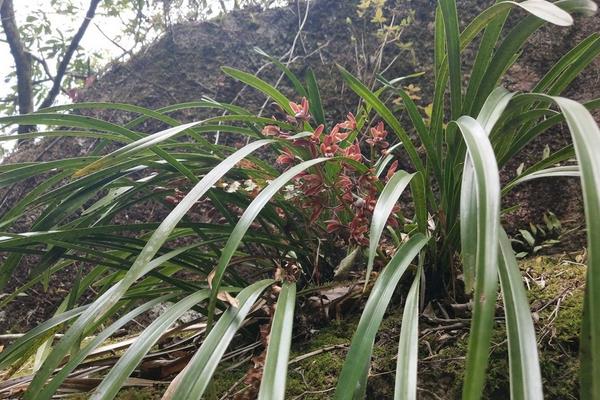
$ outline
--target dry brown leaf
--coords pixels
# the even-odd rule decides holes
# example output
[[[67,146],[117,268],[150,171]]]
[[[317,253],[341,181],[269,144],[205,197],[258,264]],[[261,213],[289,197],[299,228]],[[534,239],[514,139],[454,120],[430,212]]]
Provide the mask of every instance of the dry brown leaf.
[[[224,291],[220,291],[217,296],[218,299],[229,304],[233,307],[238,308],[239,306],[239,301],[228,293],[229,292]],[[208,285],[211,290],[212,288],[212,281],[216,272],[214,269],[208,276],[207,279]]]

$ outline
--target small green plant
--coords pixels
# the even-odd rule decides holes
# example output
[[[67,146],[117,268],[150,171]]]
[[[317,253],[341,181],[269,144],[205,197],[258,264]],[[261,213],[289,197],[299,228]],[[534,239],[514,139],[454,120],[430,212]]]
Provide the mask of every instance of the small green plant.
[[[555,214],[549,212],[543,215],[544,225],[529,223],[529,229],[519,229],[519,232],[511,240],[513,248],[516,252],[516,257],[520,259],[531,255],[535,255],[541,250],[550,248],[560,243],[564,232],[561,224]]]
[[[587,0],[498,2],[475,18],[461,34],[455,0],[440,0],[436,18],[433,104],[422,113],[398,80],[384,80],[374,92],[340,66],[341,77],[363,99],[357,112],[334,124],[326,120],[314,74],[308,73],[305,84],[285,66],[278,64],[298,93],[299,103],[292,102],[273,86],[249,73],[224,67],[225,73],[265,93],[283,110],[284,118],[258,118],[241,107],[205,100],[152,111],[131,105],[94,103],[57,107],[29,115],[0,119],[0,123],[65,126],[73,129],[30,133],[19,137],[80,135],[99,139],[97,148],[88,156],[57,161],[0,166],[1,187],[48,172],[54,172],[0,217],[0,225],[7,231],[27,210],[43,209],[27,234],[3,233],[0,250],[10,252],[0,271],[0,284],[5,285],[25,253],[41,257],[27,284],[0,300],[4,305],[44,277],[78,261],[89,263],[94,268],[78,280],[55,316],[16,341],[0,354],[0,368],[12,371],[35,354],[35,373],[25,390],[24,399],[50,399],[68,376],[123,325],[160,302],[175,301],[164,314],[155,319],[123,353],[91,394],[92,399],[113,399],[130,375],[175,321],[192,307],[203,313],[205,330],[190,361],[169,385],[164,398],[193,399],[215,395],[211,380],[225,352],[240,329],[257,321],[255,304],[263,297],[270,310],[261,330],[265,352],[254,372],[259,399],[281,399],[284,395],[296,300],[306,285],[330,280],[336,271],[355,263],[365,268],[364,288],[372,287],[336,386],[335,399],[364,398],[375,336],[400,279],[407,275],[413,282],[406,297],[398,349],[395,399],[416,399],[419,300],[425,288],[427,296],[443,296],[456,268],[463,270],[465,295],[474,299],[462,398],[475,399],[482,397],[499,290],[502,296],[508,342],[511,398],[543,399],[534,324],[511,242],[501,226],[501,196],[526,180],[551,176],[579,176],[582,182],[588,237],[588,268],[581,341],[581,398],[600,399],[600,219],[600,130],[588,110],[600,107],[599,99],[582,104],[559,97],[568,84],[600,53],[600,34],[592,34],[559,60],[535,86],[533,93],[510,93],[498,85],[529,36],[545,23],[571,25],[570,12],[594,13],[597,5]],[[517,178],[501,188],[498,170],[534,138],[560,123],[568,124],[574,143],[523,170]],[[114,225],[115,214],[149,199],[173,207],[161,222]],[[84,108],[108,108],[137,113],[138,117],[123,126],[61,111]],[[171,111],[202,106],[227,111],[225,115],[183,125],[168,115]],[[388,90],[400,97],[413,126],[407,131],[380,97]],[[239,149],[209,143],[203,133],[242,134],[251,140]],[[477,37],[481,40],[466,86],[460,55]],[[150,117],[173,127],[149,136],[135,128]],[[504,34],[504,21],[515,6],[529,13]],[[278,165],[272,165],[252,154],[267,147],[278,153]],[[89,304],[81,304],[83,292],[91,286],[98,294]],[[110,140],[124,145],[108,155],[99,155]],[[212,210],[200,221],[189,217],[208,207]],[[235,267],[258,271],[251,280]],[[53,334],[63,326],[65,335],[53,342]],[[410,188],[410,203],[398,200]],[[177,139],[185,134],[192,140],[184,142]],[[576,157],[578,165],[563,164]],[[450,116],[445,115],[446,100],[450,106]],[[399,170],[397,160],[410,167]]]

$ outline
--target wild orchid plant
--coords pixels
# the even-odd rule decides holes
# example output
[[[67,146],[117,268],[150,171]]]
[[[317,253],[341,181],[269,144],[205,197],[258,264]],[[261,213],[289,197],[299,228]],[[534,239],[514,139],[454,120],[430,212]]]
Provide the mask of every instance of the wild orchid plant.
[[[416,399],[420,292],[448,275],[448,266],[459,259],[467,296],[472,296],[473,307],[462,398],[475,399],[482,397],[499,286],[507,330],[512,398],[543,399],[534,325],[516,259],[500,222],[500,197],[525,180],[551,176],[578,176],[582,180],[588,236],[588,271],[581,340],[581,399],[600,399],[600,233],[600,130],[588,110],[600,107],[599,99],[581,104],[559,97],[576,75],[600,53],[600,34],[592,34],[559,60],[535,86],[532,93],[514,94],[499,87],[503,73],[514,63],[527,38],[546,22],[564,26],[574,23],[569,13],[595,13],[597,6],[589,0],[497,2],[474,19],[461,33],[455,0],[440,0],[436,15],[433,105],[430,117],[423,116],[410,96],[390,80],[373,92],[343,68],[339,69],[348,86],[362,98],[361,111],[332,126],[326,123],[314,74],[308,74],[306,86],[284,65],[275,60],[303,100],[298,104],[289,101],[279,90],[251,74],[225,67],[224,72],[265,93],[281,107],[287,118],[274,119],[257,117],[241,107],[206,100],[153,110],[122,104],[85,103],[51,108],[35,114],[0,119],[1,125],[18,123],[70,127],[66,130],[27,133],[18,137],[81,136],[99,139],[96,149],[88,156],[54,161],[0,166],[1,187],[52,172],[0,218],[0,225],[8,232],[16,219],[33,209],[43,210],[27,233],[3,233],[0,250],[10,253],[0,270],[0,283],[4,286],[25,254],[41,256],[27,284],[0,300],[3,305],[54,272],[81,262],[93,267],[79,278],[54,317],[24,335],[0,354],[0,367],[13,374],[26,360],[34,359],[34,371],[22,387],[25,399],[51,399],[68,377],[77,374],[96,349],[129,321],[160,303],[175,302],[134,340],[106,374],[103,369],[87,373],[102,378],[91,399],[113,399],[131,374],[180,316],[195,306],[205,316],[192,338],[199,347],[165,392],[164,399],[195,399],[215,396],[210,382],[233,338],[252,318],[266,288],[277,300],[268,325],[269,331],[258,390],[258,399],[284,399],[296,300],[297,274],[280,266],[293,264],[309,276],[327,261],[331,270],[342,259],[364,267],[367,282],[378,254],[386,263],[374,282],[337,384],[335,399],[364,398],[375,336],[400,278],[409,274],[413,281],[404,305],[397,362],[395,399]],[[533,164],[502,188],[497,171],[536,136],[565,121],[574,143]],[[151,200],[174,206],[161,222],[116,225],[112,219],[129,206]],[[61,111],[86,108],[109,108],[140,114],[124,126]],[[184,125],[167,115],[174,110],[207,107],[228,111],[226,115]],[[203,133],[238,133],[254,140],[239,149],[209,143]],[[388,89],[399,95],[412,125],[407,131],[381,98]],[[197,221],[188,214],[205,198],[218,212],[223,222]],[[479,36],[479,45],[466,86],[460,54]],[[225,178],[257,181],[260,190],[226,191],[218,184]],[[135,130],[150,117],[173,127],[152,135]],[[529,13],[503,36],[503,26],[511,9],[518,7]],[[279,170],[252,154],[268,146],[278,151]],[[254,280],[240,275],[236,266],[261,271],[275,279]],[[104,157],[100,152],[110,140],[125,145]],[[91,286],[98,294],[91,303],[82,304],[81,295]],[[398,199],[410,184],[411,200],[406,212]],[[410,172],[398,170],[398,158],[410,166]],[[356,255],[356,250],[365,247],[365,261]],[[564,164],[575,156],[579,164]],[[191,142],[176,140],[186,134]],[[327,251],[316,244],[329,243]],[[54,341],[56,331],[65,333]],[[446,99],[451,113],[446,117]]]

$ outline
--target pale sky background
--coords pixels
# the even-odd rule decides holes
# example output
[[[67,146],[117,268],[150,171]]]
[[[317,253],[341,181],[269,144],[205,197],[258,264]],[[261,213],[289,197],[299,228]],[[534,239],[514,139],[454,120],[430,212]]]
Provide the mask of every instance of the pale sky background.
[[[48,16],[52,24],[60,27],[63,32],[67,31],[72,34],[66,37],[71,37],[78,28],[88,8],[89,0],[72,0],[73,4],[79,8],[77,15],[69,16],[61,15],[54,11],[47,0],[14,0],[16,21],[19,26],[24,23],[27,16],[34,14],[35,10],[43,10]],[[106,61],[121,54],[121,50],[100,33],[94,22],[100,26],[106,35],[114,37],[119,35],[122,25],[118,18],[112,18],[96,15],[86,32],[80,44],[85,49],[90,52],[99,51],[106,55]],[[4,83],[4,77],[14,69],[14,62],[8,44],[0,41],[0,97],[4,97],[11,92],[12,83]],[[0,145],[6,150],[10,150],[15,147],[16,141],[0,142]],[[58,59],[47,60],[49,66],[54,74]],[[55,103],[59,104],[70,101],[67,96],[61,94]],[[128,44],[125,40],[120,44],[126,48],[133,46],[131,39]]]
[[[48,16],[52,24],[60,27],[64,31],[71,30],[73,34],[78,28],[87,10],[89,4],[89,0],[72,0],[72,3],[79,8],[78,14],[73,16],[67,16],[56,13],[49,4],[49,0],[15,0],[14,3],[17,24],[22,25],[27,17],[34,14],[34,10],[43,10]],[[119,34],[122,26],[120,22],[117,18],[104,17],[97,14],[89,26],[80,44],[81,46],[90,51],[100,51],[108,56],[107,60],[120,54],[122,51],[102,35],[94,23],[98,24],[109,37],[114,37]],[[9,90],[10,86],[4,82],[4,78],[14,67],[13,61],[8,44],[4,42],[0,42],[0,76],[2,79],[0,82],[0,97],[4,96]],[[49,67],[54,69],[57,60],[48,60]],[[120,44],[126,48],[132,44],[125,41]]]
[[[34,15],[36,10],[43,10],[50,20],[52,25],[60,28],[67,38],[71,37],[80,25],[89,5],[89,0],[69,0],[74,5],[79,9],[77,15],[67,16],[57,13],[50,5],[50,0],[14,0],[14,4],[17,23],[20,27],[29,15]],[[88,53],[101,52],[106,63],[112,59],[121,55],[123,51],[103,35],[95,25],[96,23],[101,27],[104,34],[112,38],[119,36],[123,27],[121,20],[117,17],[109,17],[101,15],[102,10],[100,5],[80,44]],[[15,68],[8,44],[0,41],[0,98],[4,98],[11,90],[12,83],[5,83],[3,78]],[[122,47],[129,49],[134,45],[133,40],[125,35],[119,43]],[[0,146],[7,150],[12,149],[16,143],[12,142],[0,142]],[[48,65],[54,74],[57,63],[57,59],[48,59]],[[65,103],[71,100],[66,95],[60,95],[55,104]],[[121,15],[122,20],[128,20],[134,15]],[[225,3],[228,7],[233,5],[233,0],[226,0]],[[209,3],[217,4],[219,0],[210,0]],[[0,38],[4,36],[0,25]],[[0,130],[0,134],[7,133]],[[2,156],[0,151],[0,161]]]

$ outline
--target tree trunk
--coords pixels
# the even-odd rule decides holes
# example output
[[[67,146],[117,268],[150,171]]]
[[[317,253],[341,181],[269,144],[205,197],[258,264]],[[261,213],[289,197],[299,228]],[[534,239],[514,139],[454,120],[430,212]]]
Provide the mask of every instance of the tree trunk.
[[[20,38],[16,22],[13,4],[13,0],[0,0],[0,14],[3,28],[16,66],[18,99],[19,114],[27,114],[33,112],[32,66],[30,54],[26,51]],[[18,129],[18,133],[26,133],[35,129],[34,126],[26,125],[20,125]]]

